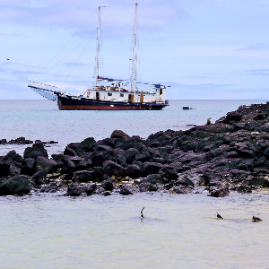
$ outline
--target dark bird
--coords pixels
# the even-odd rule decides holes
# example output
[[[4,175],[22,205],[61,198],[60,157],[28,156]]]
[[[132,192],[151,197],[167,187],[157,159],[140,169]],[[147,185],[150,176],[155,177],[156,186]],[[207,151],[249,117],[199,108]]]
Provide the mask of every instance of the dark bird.
[[[144,206],[141,211],[141,218],[144,218],[143,211],[145,208]]]
[[[223,219],[223,218],[217,211],[216,213],[216,217],[219,219]]]
[[[258,217],[253,216],[252,218],[252,222],[259,222],[263,220]]]
[[[5,59],[9,61],[9,58],[7,58]]]

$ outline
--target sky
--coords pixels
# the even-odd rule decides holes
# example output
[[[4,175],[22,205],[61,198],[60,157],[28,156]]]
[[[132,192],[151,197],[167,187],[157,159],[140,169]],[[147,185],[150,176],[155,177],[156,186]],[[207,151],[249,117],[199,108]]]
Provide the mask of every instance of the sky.
[[[142,82],[157,83],[173,86],[166,91],[166,99],[244,99],[269,100],[269,0],[140,0],[138,4],[137,80]],[[125,0],[0,0],[0,99],[43,99],[27,86],[30,80],[56,86],[62,91],[78,94],[83,92],[94,83],[98,13],[98,6],[101,6],[101,37],[100,60],[100,75],[120,79],[129,79],[131,75],[131,66],[133,31],[135,1]]]

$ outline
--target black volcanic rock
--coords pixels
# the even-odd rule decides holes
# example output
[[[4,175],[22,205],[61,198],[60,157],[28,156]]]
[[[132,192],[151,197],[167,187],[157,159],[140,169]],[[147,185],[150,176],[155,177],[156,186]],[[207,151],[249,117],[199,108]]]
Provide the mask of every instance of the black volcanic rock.
[[[22,195],[27,194],[29,193],[31,189],[31,185],[29,180],[27,176],[22,175],[18,175],[8,179],[2,183],[0,185],[0,195]]]
[[[24,159],[29,158],[33,158],[35,159],[40,156],[48,158],[48,154],[42,143],[36,143],[31,147],[27,147],[24,152]]]
[[[130,139],[130,136],[126,134],[126,133],[120,130],[114,130],[111,135],[111,138],[122,138],[128,140]]]
[[[4,156],[0,156],[0,186],[11,179],[22,174],[32,175],[31,184],[49,192],[55,190],[54,177],[53,173],[58,172],[57,186],[64,186],[71,179],[76,182],[68,186],[67,194],[72,196],[96,194],[109,195],[112,189],[116,192],[125,195],[137,192],[139,187],[139,191],[163,191],[178,194],[191,192],[197,188],[203,187],[208,191],[210,196],[221,197],[229,195],[230,191],[236,191],[242,193],[247,193],[258,187],[269,187],[269,103],[240,107],[235,111],[230,112],[214,123],[197,126],[185,131],[178,131],[168,130],[149,135],[147,139],[143,139],[138,136],[130,136],[120,130],[116,130],[112,133],[110,138],[106,138],[97,142],[90,137],[79,143],[70,143],[65,149],[64,154],[53,154],[50,160],[42,142],[36,143],[25,149],[23,158],[13,150]],[[85,182],[94,181],[95,185],[90,184],[86,186]],[[17,142],[25,142],[25,138],[19,138]],[[60,184],[63,180],[64,184]]]

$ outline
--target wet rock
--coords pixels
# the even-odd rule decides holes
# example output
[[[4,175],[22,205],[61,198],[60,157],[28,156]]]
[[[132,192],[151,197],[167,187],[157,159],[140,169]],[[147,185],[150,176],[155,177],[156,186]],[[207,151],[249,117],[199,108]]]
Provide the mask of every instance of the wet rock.
[[[148,175],[147,177],[141,179],[140,182],[143,183],[145,182],[154,184],[158,183],[163,184],[164,182],[162,178],[159,174],[150,174],[152,175]]]
[[[24,145],[27,144],[33,144],[33,141],[29,140],[26,140],[25,137],[18,137],[20,138],[13,139],[8,142],[8,144]]]
[[[0,145],[6,145],[7,144],[7,140],[5,139],[0,139]]]
[[[47,173],[52,173],[57,170],[58,165],[59,164],[55,161],[51,159],[48,159],[44,157],[40,156],[39,155],[36,159],[36,163],[35,168],[36,172],[41,171],[43,171]]]
[[[89,171],[87,170],[83,170],[81,171],[77,171],[73,173],[73,181],[76,182],[84,182],[95,181],[96,177],[96,172],[93,170]]]
[[[127,185],[122,185],[120,189],[120,194],[124,195],[128,195],[133,194],[132,187]]]
[[[139,153],[139,151],[135,148],[130,148],[124,152],[125,161],[129,164],[130,164],[136,159],[136,155],[140,154]]]
[[[113,148],[109,147],[111,146],[103,145],[99,145],[98,147],[97,145],[96,151],[98,152],[99,151],[106,152],[110,154],[112,154]]]
[[[172,194],[186,194],[192,192],[192,188],[189,188],[183,185],[179,185],[181,186],[175,186],[173,187],[168,191]]]
[[[5,177],[9,175],[10,175],[10,164],[0,161],[0,177],[3,177],[1,176]]]
[[[34,173],[35,163],[35,159],[31,158],[26,158],[25,160],[24,158],[24,163],[23,170],[26,175],[32,175]]]
[[[67,155],[74,156],[78,156],[83,157],[88,156],[90,152],[92,152],[95,146],[96,142],[93,137],[88,137],[90,138],[87,138],[80,143],[70,143],[66,148],[65,153],[67,153]],[[73,155],[74,153],[77,155]]]
[[[187,176],[183,176],[183,177],[178,179],[175,183],[176,186],[180,186],[182,185],[184,186],[193,188],[195,185],[193,181]]]
[[[18,175],[8,179],[2,183],[1,182],[0,189],[0,195],[24,195],[29,193],[31,189],[31,185],[29,180],[27,176],[22,175]]]
[[[127,166],[125,170],[125,174],[126,176],[130,176],[132,178],[136,178],[141,175],[141,170],[139,166],[135,164],[131,164]]]
[[[212,189],[214,190],[210,190],[209,195],[209,196],[218,197],[224,197],[229,195],[229,190],[225,189]]]
[[[72,183],[68,185],[67,194],[67,195],[72,196],[79,196],[84,192],[86,192],[86,189],[81,186],[80,184],[76,183]]]
[[[16,165],[16,166],[21,168],[23,163],[23,157],[16,153],[17,152],[13,150],[11,151],[5,155],[3,159],[2,160],[2,161],[12,164]]]
[[[164,165],[159,171],[159,174],[162,178],[164,182],[169,182],[177,179],[178,177],[178,175],[176,169],[172,166],[168,165]]]
[[[33,175],[32,176],[30,179],[30,182],[34,183],[34,184],[39,186],[40,185],[44,184],[45,182],[45,177],[47,173],[43,171],[39,171],[37,172]]]
[[[158,187],[154,184],[148,182],[144,182],[140,184],[139,187],[139,191],[142,192],[154,192],[158,190]]]
[[[59,192],[59,189],[56,183],[57,182],[53,182],[47,185],[42,186],[40,190],[40,192],[53,193],[57,192],[58,190]]]
[[[33,158],[35,159],[40,156],[47,158],[48,158],[48,154],[42,143],[36,143],[31,147],[27,147],[24,152],[24,159],[29,158]]]
[[[108,180],[104,180],[102,183],[102,187],[107,191],[112,191],[114,188],[113,184],[111,179],[106,179]]]
[[[143,171],[146,175],[153,174],[158,174],[159,170],[163,167],[163,164],[159,163],[149,162],[145,162],[143,166]]]
[[[85,189],[86,190],[86,194],[88,195],[92,195],[96,190],[96,183],[90,183],[92,184],[88,184]]]
[[[66,156],[66,157],[62,159],[61,173],[64,174],[72,175],[74,171],[75,171],[77,166],[76,165],[71,159],[69,156]]]
[[[111,160],[112,158],[110,154],[107,152],[105,152],[101,151],[103,152],[98,152],[94,153],[91,157],[93,167],[94,166],[102,166],[103,163],[107,160]]]
[[[74,150],[68,146],[67,146],[64,151],[64,155],[73,156],[77,156],[77,154],[75,150]]]
[[[113,175],[118,176],[123,176],[125,171],[125,169],[121,166],[113,161],[107,160],[109,161],[105,161],[103,164],[104,173],[111,176]]]

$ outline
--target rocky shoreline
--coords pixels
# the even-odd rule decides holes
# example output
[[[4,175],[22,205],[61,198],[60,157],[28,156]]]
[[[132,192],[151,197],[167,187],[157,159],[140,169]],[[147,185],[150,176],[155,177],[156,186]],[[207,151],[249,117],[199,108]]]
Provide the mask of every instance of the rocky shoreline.
[[[98,141],[91,137],[87,138],[80,143],[71,143],[65,147],[64,154],[53,154],[50,159],[43,144],[56,142],[44,142],[38,141],[26,148],[22,157],[14,151],[0,157],[0,195],[25,195],[31,192],[59,192],[71,196],[85,196],[95,194],[108,195],[115,193],[126,195],[142,192],[167,192],[176,194],[197,193],[204,189],[208,191],[208,195],[215,197],[223,197],[229,195],[230,191],[236,191],[242,193],[250,193],[253,189],[269,187],[269,103],[240,107],[235,111],[229,113],[212,124],[208,121],[206,125],[193,127],[186,131],[161,131],[151,135],[146,139],[142,139],[138,136],[129,136],[121,130],[115,130],[109,138]],[[17,139],[18,144],[31,144],[32,142],[22,137]],[[1,139],[2,144],[8,143],[5,139]],[[11,143],[17,143],[13,139]]]

